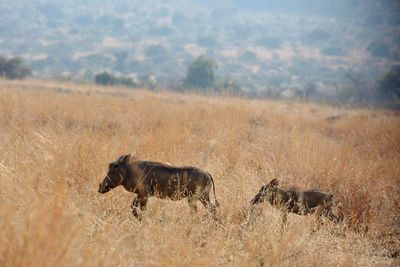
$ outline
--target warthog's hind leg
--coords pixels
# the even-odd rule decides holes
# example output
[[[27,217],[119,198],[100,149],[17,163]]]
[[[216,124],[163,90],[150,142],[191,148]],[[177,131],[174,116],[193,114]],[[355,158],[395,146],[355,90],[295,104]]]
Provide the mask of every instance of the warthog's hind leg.
[[[341,219],[337,216],[334,213],[332,209],[332,205],[330,202],[328,205],[322,206],[318,208],[316,212],[317,218],[317,220],[319,224],[323,224],[321,217],[323,216],[327,218],[331,221],[337,224],[341,222]]]
[[[337,224],[341,222],[342,221],[341,218],[340,218],[334,214],[332,210],[328,210],[324,215],[330,220],[335,223]]]
[[[217,209],[211,202],[208,193],[207,195],[203,195],[200,199],[200,202],[214,215],[216,215]]]

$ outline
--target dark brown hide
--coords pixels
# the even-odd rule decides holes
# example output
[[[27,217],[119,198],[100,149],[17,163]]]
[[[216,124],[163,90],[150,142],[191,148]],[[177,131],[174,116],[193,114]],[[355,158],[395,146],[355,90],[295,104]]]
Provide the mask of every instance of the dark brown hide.
[[[190,206],[193,211],[196,211],[196,203],[199,199],[205,207],[211,212],[215,214],[218,203],[215,198],[216,207],[211,203],[209,194],[212,185],[215,197],[215,192],[214,182],[212,176],[208,173],[195,167],[188,166],[182,167],[177,167],[157,162],[147,161],[138,161],[130,162],[130,155],[123,155],[117,161],[110,163],[108,172],[102,183],[100,183],[98,193],[105,193],[121,184],[126,190],[138,194],[132,203],[133,213],[138,218],[138,208],[144,212],[149,197],[154,196],[160,198],[168,198],[172,200],[179,200],[187,197]]]
[[[342,221],[332,211],[334,204],[334,198],[332,194],[319,191],[320,190],[305,190],[307,191],[292,189],[285,190],[285,189],[278,188],[279,181],[277,179],[273,179],[270,183],[262,187],[255,197],[250,202],[252,205],[267,201],[273,206],[278,207],[284,212],[284,220],[286,220],[286,213],[290,212],[301,215],[310,214],[316,212],[318,216],[324,216],[336,223]]]

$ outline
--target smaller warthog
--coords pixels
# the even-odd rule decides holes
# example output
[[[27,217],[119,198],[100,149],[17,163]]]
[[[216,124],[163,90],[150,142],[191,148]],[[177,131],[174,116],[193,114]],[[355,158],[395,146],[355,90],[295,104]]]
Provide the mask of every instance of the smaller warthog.
[[[333,194],[322,192],[318,190],[308,190],[304,191],[295,189],[291,189],[285,190],[278,187],[279,182],[277,179],[273,179],[270,183],[262,187],[255,197],[250,202],[252,205],[267,201],[273,206],[278,207],[283,211],[283,221],[286,222],[287,218],[287,214],[289,212],[301,215],[316,213],[318,221],[320,222],[320,217],[324,216],[336,223],[340,222],[342,219],[335,215],[332,210],[335,204]]]
[[[188,199],[189,205],[194,213],[196,210],[196,203],[198,199],[209,211],[215,215],[218,204],[215,195],[215,188],[213,178],[209,173],[194,167],[176,167],[158,162],[146,161],[136,161],[130,162],[130,154],[119,157],[119,159],[109,164],[109,169],[107,174],[103,181],[99,184],[98,192],[103,194],[120,185],[121,185],[128,191],[136,193],[136,197],[133,201],[132,206],[134,216],[140,218],[138,210],[144,211],[149,197],[154,196],[160,198],[168,198],[172,200]],[[209,194],[212,186],[213,187],[215,206],[211,203]]]

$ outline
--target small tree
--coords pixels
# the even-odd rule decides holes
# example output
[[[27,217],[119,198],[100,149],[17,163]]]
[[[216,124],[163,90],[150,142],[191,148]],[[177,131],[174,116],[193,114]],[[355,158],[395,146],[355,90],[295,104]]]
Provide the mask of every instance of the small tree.
[[[137,85],[133,80],[133,79],[129,77],[125,77],[121,76],[123,77],[113,77],[112,80],[112,84],[115,85],[123,85],[127,87],[133,88],[137,86]]]
[[[400,97],[400,65],[393,65],[389,71],[383,74],[381,78],[378,81],[378,88],[381,93],[386,97],[390,97],[399,99]]]
[[[31,69],[26,65],[25,64],[21,58],[17,57],[11,58],[12,59],[7,59],[3,57],[0,57],[0,76],[4,77],[8,79],[22,79],[31,74]]]
[[[96,84],[105,85],[123,85],[127,87],[133,88],[137,86],[137,85],[133,79],[129,77],[120,76],[120,77],[115,76],[106,72],[102,72],[104,73],[97,74],[95,77],[95,82]]]
[[[113,80],[113,76],[110,74],[106,72],[102,72],[104,73],[97,74],[95,77],[95,83],[97,84],[104,85],[108,85],[112,84]]]
[[[203,56],[198,57],[188,68],[186,77],[183,83],[184,86],[190,88],[201,88],[203,89],[212,87],[214,85],[216,76],[215,73],[218,67],[216,63],[213,59]]]

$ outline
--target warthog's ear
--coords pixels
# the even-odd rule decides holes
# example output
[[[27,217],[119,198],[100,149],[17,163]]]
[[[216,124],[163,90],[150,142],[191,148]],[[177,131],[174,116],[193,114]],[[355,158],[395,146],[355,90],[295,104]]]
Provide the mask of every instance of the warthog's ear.
[[[132,154],[126,154],[128,155],[123,155],[119,157],[118,162],[127,163],[129,163],[131,155]]]
[[[270,183],[269,185],[272,187],[277,187],[279,184],[279,180],[275,179],[273,179]]]

